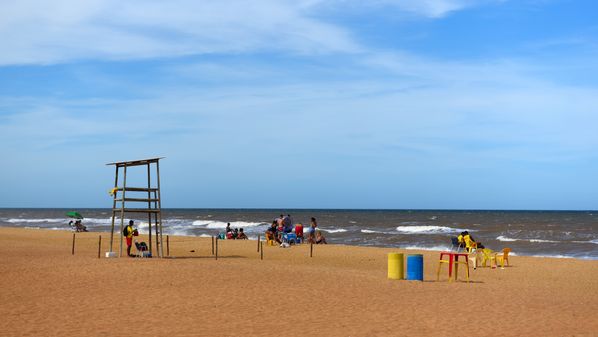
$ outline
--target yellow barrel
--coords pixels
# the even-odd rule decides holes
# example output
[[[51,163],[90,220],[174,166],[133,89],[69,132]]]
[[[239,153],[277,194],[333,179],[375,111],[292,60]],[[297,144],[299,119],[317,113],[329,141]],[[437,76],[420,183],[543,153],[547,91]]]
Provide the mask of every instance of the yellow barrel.
[[[403,254],[399,253],[388,253],[388,278],[391,279],[401,280],[404,279],[404,258]]]

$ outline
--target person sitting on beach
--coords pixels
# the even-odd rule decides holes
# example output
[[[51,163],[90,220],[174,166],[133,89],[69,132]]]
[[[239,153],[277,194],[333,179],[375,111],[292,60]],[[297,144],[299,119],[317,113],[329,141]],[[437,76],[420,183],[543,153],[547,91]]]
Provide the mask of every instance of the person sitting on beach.
[[[317,226],[317,222],[315,218],[313,217],[312,216],[310,223],[310,227],[308,230],[308,240],[307,238],[308,243],[315,243],[316,238],[315,235],[316,230]]]
[[[467,252],[472,252],[472,250],[477,248],[479,246],[478,245],[470,234],[466,231],[464,232],[463,233],[463,241],[465,244],[465,248]]]
[[[236,239],[241,240],[247,240],[248,238],[244,232],[243,228],[240,228],[237,236]]]
[[[236,227],[233,232],[233,239],[238,239],[239,233],[238,229]]]
[[[459,236],[457,238],[458,246],[459,250],[461,248],[465,248],[465,244],[464,239],[465,232],[461,232]]]
[[[75,223],[75,227],[77,232],[87,232],[87,230],[86,226],[82,225],[81,220],[77,220]]]
[[[325,238],[320,230],[317,230],[315,236],[315,243],[318,244],[327,244],[327,242]]]
[[[266,237],[268,241],[276,241],[279,245],[281,242],[277,234],[277,222],[275,219],[272,223],[271,227],[269,227],[266,231]]]

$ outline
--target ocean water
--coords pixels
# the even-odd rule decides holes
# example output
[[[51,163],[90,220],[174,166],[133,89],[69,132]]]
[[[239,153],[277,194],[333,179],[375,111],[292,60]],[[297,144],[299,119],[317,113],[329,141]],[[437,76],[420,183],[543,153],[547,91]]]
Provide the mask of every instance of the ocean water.
[[[482,242],[486,247],[496,251],[509,246],[516,255],[590,259],[598,259],[598,211],[509,211],[381,210],[318,210],[214,209],[164,209],[162,214],[164,234],[194,236],[211,236],[223,231],[229,221],[232,227],[243,228],[251,240],[263,233],[272,220],[282,213],[291,215],[294,222],[308,225],[310,217],[315,217],[321,229],[330,243],[364,246],[393,247],[408,249],[437,250],[450,249],[450,238],[465,230],[469,231],[476,241]],[[0,226],[21,227],[40,229],[69,230],[68,219],[65,214],[69,209],[0,209]],[[82,223],[91,231],[109,231],[111,222],[109,209],[77,209],[85,218]],[[147,215],[131,214],[136,224],[142,234],[148,231]]]

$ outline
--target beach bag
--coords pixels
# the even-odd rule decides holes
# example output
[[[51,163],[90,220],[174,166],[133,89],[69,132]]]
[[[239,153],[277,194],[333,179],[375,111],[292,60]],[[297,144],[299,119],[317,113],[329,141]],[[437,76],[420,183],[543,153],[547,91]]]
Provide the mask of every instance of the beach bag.
[[[129,226],[125,226],[123,229],[122,234],[123,236],[127,236],[128,234],[127,227]]]

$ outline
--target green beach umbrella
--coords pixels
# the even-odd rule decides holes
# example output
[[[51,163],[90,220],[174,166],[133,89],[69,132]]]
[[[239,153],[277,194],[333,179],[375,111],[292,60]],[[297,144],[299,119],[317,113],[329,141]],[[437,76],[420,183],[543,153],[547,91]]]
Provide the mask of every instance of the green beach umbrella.
[[[79,219],[83,219],[83,216],[79,213],[75,211],[70,211],[72,212],[67,212],[66,215],[71,218]]]

